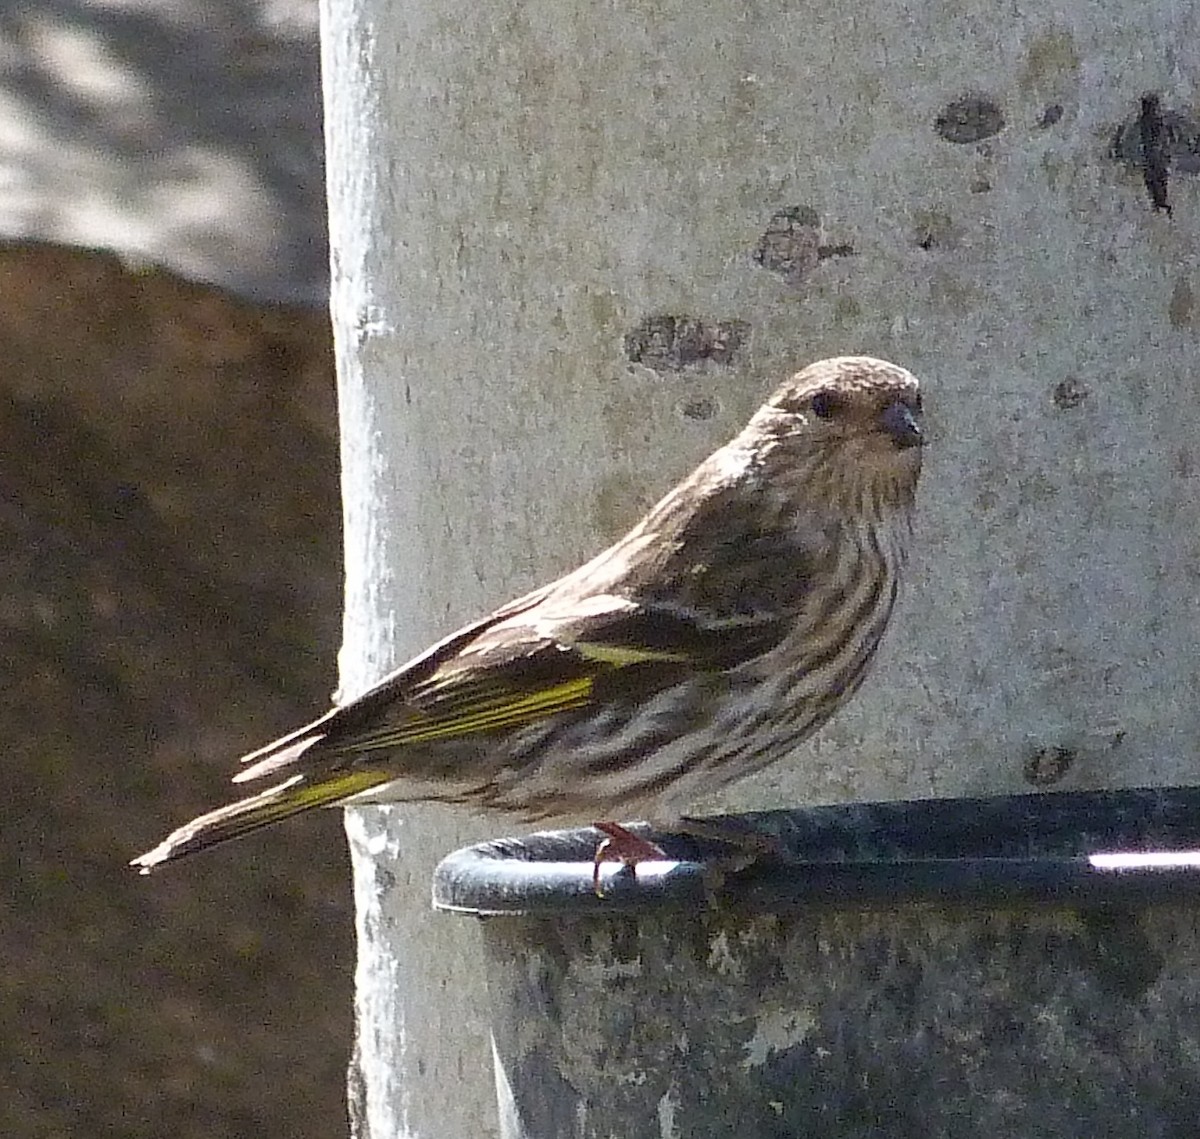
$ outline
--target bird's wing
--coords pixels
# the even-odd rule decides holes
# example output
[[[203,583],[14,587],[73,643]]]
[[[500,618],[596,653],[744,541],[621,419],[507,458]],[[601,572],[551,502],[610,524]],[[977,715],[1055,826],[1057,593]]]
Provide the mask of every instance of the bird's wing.
[[[481,737],[573,713],[615,698],[646,697],[692,673],[723,673],[769,651],[786,635],[810,592],[815,540],[782,523],[771,524],[738,487],[719,487],[692,499],[685,510],[665,510],[651,541],[636,531],[578,571],[451,635],[358,698],[247,758],[253,763],[236,778],[240,782],[301,769],[293,764],[315,744],[331,769],[373,762],[394,749]]]
[[[531,596],[525,609],[514,606],[460,631],[396,672],[371,691],[258,752],[235,782],[275,777],[265,790],[191,820],[133,863],[142,871],[313,808],[342,802],[403,775],[404,764],[391,762],[396,749],[467,740],[623,699],[636,701],[697,671],[714,673],[760,651],[770,635],[766,625],[706,625],[691,614],[614,595],[592,594],[559,619],[537,607],[545,593]],[[431,777],[436,746],[408,768],[411,775]],[[455,748],[445,753],[446,775],[454,772]]]
[[[454,742],[486,741],[489,735],[619,702],[637,702],[689,677],[714,678],[771,650],[788,633],[808,599],[821,540],[798,537],[794,526],[776,525],[718,491],[675,511],[670,495],[651,516],[652,530],[644,525],[580,570],[454,633],[359,697],[249,756],[237,782],[274,777],[267,789],[190,821],[134,862],[142,871],[311,808],[344,801],[408,773],[419,779],[453,776],[463,754]],[[394,752],[412,746],[412,763],[395,762]]]
[[[413,695],[445,666],[490,629],[536,606],[552,587],[545,586],[513,601],[490,614],[455,631],[386,676],[363,694],[332,709],[321,717],[241,757],[240,762],[247,766],[233,780],[238,783],[256,780],[288,767],[316,742],[355,738],[374,725],[385,723],[393,714],[400,719],[419,710],[409,707]]]
[[[239,783],[288,772],[317,741],[323,758],[335,767],[370,762],[396,749],[481,736],[521,727],[631,694],[646,696],[695,672],[721,672],[765,651],[782,636],[782,622],[750,615],[713,616],[653,603],[639,604],[621,596],[588,597],[586,605],[559,618],[534,611],[477,626],[443,642],[439,652],[416,659],[363,696],[257,754],[254,762],[236,778]]]
[[[770,650],[785,636],[790,623],[782,613],[701,609],[678,602],[648,600],[614,607],[610,613],[583,621],[572,621],[558,634],[586,659],[620,669],[653,662],[681,664],[696,672],[727,671]]]
[[[673,654],[704,670],[729,670],[773,649],[793,629],[797,616],[811,603],[813,583],[827,559],[832,537],[819,526],[801,527],[765,508],[745,479],[715,486],[694,497],[683,496],[682,510],[669,495],[649,518],[654,538],[644,544],[647,555],[629,557],[619,576],[619,592],[633,603],[626,609],[609,612],[564,632],[588,651],[637,652],[640,647]],[[591,578],[605,577],[604,556],[580,572]],[[621,561],[620,545],[612,550],[613,560]],[[625,542],[640,545],[636,532]]]
[[[702,663],[691,656],[698,639],[688,636],[688,622],[665,615],[660,621],[620,597],[592,597],[587,616],[555,621],[527,614],[518,619],[492,622],[444,642],[438,654],[427,654],[391,675],[379,686],[307,727],[260,751],[237,779],[238,783],[286,772],[318,741],[322,757],[336,766],[370,761],[398,748],[478,737],[527,725],[591,705],[604,698],[612,681],[636,667],[648,693]]]

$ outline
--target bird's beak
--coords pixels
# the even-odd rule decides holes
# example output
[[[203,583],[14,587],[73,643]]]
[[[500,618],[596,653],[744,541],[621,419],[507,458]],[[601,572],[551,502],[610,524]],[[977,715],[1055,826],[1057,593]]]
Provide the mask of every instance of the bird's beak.
[[[923,445],[922,430],[912,408],[899,399],[889,405],[881,414],[881,426],[893,439],[897,447],[904,448]]]

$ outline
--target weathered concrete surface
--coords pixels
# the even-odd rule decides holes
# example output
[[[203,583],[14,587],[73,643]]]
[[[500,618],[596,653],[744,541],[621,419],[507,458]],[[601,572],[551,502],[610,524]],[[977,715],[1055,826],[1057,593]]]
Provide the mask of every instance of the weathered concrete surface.
[[[592,553],[742,420],[781,375],[831,352],[864,351],[895,359],[924,377],[931,433],[916,560],[879,668],[851,709],[815,742],[721,806],[1006,791],[1036,785],[1098,786],[1193,779],[1198,732],[1195,583],[1200,524],[1194,399],[1196,187],[1181,165],[1163,167],[1164,134],[1142,96],[1160,94],[1160,117],[1188,112],[1199,72],[1192,11],[1153,3],[1008,7],[881,2],[863,19],[837,6],[777,2],[413,3],[362,0],[325,6],[335,310],[342,376],[348,537],[347,686],[353,691],[435,633]],[[490,1094],[472,945],[435,930],[425,915],[431,854],[478,832],[414,810],[402,827],[367,811],[353,824],[363,921],[360,1051],[370,1135],[480,1134]],[[1117,131],[1134,123],[1143,146],[1112,153]]]
[[[0,720],[5,780],[0,866],[4,897],[0,922],[0,1135],[21,1139],[79,1136],[131,1139],[238,1139],[265,1134],[325,1139],[345,1132],[344,1072],[351,1039],[352,911],[339,818],[333,813],[241,843],[148,879],[133,874],[126,862],[173,826],[229,793],[230,766],[239,753],[324,704],[332,684],[340,611],[336,433],[329,320],[315,310],[257,306],[158,270],[134,272],[109,255],[43,246],[1,246],[0,256],[0,644],[5,664]]]

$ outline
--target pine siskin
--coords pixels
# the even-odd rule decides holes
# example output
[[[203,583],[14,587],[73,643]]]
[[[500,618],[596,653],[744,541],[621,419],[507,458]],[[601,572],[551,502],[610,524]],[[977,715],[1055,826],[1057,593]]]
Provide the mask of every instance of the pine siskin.
[[[582,822],[621,815],[672,819],[686,804],[784,757],[856,692],[881,640],[896,598],[921,462],[921,403],[916,379],[901,367],[870,357],[844,357],[817,362],[781,385],[742,431],[663,498],[624,538],[580,568],[448,636],[361,696],[248,756],[234,783],[271,779],[268,789],[196,818],[132,863],[142,871],[317,806],[438,799],[502,812],[523,821]],[[609,823],[605,834],[628,834]]]

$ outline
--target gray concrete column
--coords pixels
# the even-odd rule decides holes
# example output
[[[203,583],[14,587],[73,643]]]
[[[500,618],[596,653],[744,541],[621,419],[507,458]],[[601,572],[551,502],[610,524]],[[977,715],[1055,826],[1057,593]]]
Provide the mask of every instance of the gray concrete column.
[[[592,553],[743,420],[779,376],[823,355],[860,351],[895,359],[924,378],[931,434],[916,555],[883,659],[856,703],[789,765],[767,773],[721,806],[1186,781],[1195,771],[1200,483],[1193,364],[1197,332],[1193,101],[1200,53],[1192,9],[1144,2],[998,7],[992,3],[835,5],[717,0],[496,0],[344,0],[323,9],[334,304],[342,401],[348,582],[343,684],[350,695],[442,631]],[[358,1091],[359,1135],[490,1135],[495,1119],[478,946],[470,926],[428,913],[430,870],[444,852],[495,827],[433,808],[354,811],[349,820],[360,912]]]

